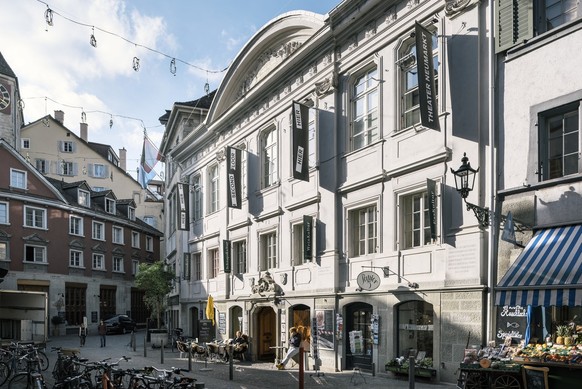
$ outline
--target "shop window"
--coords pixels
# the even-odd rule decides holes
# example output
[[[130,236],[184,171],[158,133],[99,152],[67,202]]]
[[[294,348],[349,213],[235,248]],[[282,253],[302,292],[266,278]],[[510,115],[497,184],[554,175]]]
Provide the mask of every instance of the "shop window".
[[[577,174],[582,171],[579,155],[581,148],[581,139],[579,125],[580,110],[581,108],[579,102],[575,102],[549,111],[544,112],[539,115],[538,126],[540,130],[540,158],[538,170],[539,181],[542,181]]]
[[[402,303],[396,307],[398,320],[398,326],[397,341],[398,347],[397,352],[398,356],[406,356],[410,354],[411,350],[415,350],[412,352],[424,352],[425,357],[433,358],[433,342],[434,332],[433,309],[432,305],[423,301],[414,300]]]

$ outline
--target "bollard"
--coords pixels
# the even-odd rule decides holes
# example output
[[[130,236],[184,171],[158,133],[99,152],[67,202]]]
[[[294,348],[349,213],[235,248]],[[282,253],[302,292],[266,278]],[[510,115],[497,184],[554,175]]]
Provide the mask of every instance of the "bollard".
[[[410,356],[409,359],[409,389],[414,389],[415,387],[415,358],[414,356]]]
[[[191,372],[192,370],[192,345],[190,340],[188,343],[188,371]]]
[[[376,367],[375,368],[375,363],[372,363],[372,376],[375,377]]]
[[[164,342],[162,339],[161,344],[161,349],[160,347],[161,353],[161,362],[159,363],[164,364]]]
[[[304,348],[300,346],[299,355],[299,389],[303,389],[304,387]]]
[[[131,340],[132,348],[135,353],[136,350],[136,342],[135,331],[132,331],[131,336]]]
[[[144,336],[144,357],[147,357],[147,337]]]
[[[229,363],[229,378],[232,382],[233,378],[233,369],[234,371],[233,362],[233,345],[229,345],[228,347]]]

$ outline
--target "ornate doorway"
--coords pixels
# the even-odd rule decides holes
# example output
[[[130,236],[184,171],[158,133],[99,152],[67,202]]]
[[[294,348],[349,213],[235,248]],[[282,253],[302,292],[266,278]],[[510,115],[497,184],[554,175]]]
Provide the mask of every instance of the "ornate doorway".
[[[255,315],[257,326],[257,336],[254,338],[257,339],[257,360],[266,360],[273,361],[275,357],[275,349],[271,348],[277,346],[277,329],[276,314],[272,307],[263,307],[258,309]]]

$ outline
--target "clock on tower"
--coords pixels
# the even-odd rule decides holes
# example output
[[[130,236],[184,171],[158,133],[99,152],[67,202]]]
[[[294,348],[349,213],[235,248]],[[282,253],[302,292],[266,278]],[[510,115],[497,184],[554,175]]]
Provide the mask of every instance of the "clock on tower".
[[[11,95],[10,90],[10,86],[7,84],[0,82],[0,112],[6,113],[8,114],[10,113]]]

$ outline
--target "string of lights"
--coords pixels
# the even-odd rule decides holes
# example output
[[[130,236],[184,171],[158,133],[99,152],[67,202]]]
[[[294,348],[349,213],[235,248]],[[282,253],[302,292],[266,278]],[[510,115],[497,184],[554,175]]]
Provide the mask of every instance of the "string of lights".
[[[48,3],[42,0],[37,0],[37,2],[44,4],[47,8],[45,11],[44,16],[48,32],[48,26],[54,26],[54,15],[57,15],[70,22],[78,25],[90,28],[92,32],[90,38],[90,45],[97,48],[97,40],[95,36],[95,30],[118,38],[136,47],[139,47],[162,56],[166,58],[170,59],[170,73],[175,76],[177,71],[176,63],[180,63],[193,68],[210,73],[222,73],[229,69],[229,65],[222,69],[214,70],[204,68],[160,51],[133,41],[119,34],[112,32],[91,24],[81,22],[68,17],[56,11],[50,7]],[[140,59],[137,57],[133,57],[132,62],[132,67],[134,71],[138,71],[140,67]]]

